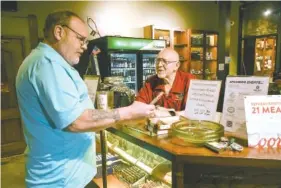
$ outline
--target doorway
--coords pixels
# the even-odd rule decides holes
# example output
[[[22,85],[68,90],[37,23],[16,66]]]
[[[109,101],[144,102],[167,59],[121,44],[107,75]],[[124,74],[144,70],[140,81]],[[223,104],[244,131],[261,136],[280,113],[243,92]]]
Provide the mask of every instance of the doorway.
[[[21,121],[17,100],[16,94],[15,81],[18,70],[21,64],[25,57],[24,44],[24,37],[15,37],[1,36],[1,147],[2,151],[1,154],[1,158],[23,153],[26,146],[24,139]]]
[[[254,71],[255,53],[255,38],[246,38],[242,40],[242,56],[241,69],[240,71],[241,75],[253,75]]]

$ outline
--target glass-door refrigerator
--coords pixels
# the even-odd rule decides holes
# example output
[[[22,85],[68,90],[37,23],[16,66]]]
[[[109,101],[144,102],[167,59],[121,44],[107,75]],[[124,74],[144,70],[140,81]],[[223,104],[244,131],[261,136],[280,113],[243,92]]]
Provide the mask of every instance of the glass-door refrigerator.
[[[152,75],[156,74],[155,65],[155,60],[157,56],[157,54],[153,53],[145,53],[141,55],[142,63],[141,61],[142,65],[142,69],[143,67],[142,72],[143,72],[142,76],[143,74],[142,80],[142,84],[144,84],[148,77]]]
[[[111,52],[113,53],[109,53],[110,59],[110,76],[120,76],[124,77],[124,83],[131,89],[136,90],[137,88],[136,78],[137,74],[137,65],[136,67],[137,61],[137,54],[135,53],[121,53],[115,52],[117,53]]]
[[[124,82],[129,88],[133,90],[137,93],[142,86],[145,80],[151,75],[155,74],[155,59],[160,50],[164,49],[166,44],[164,40],[159,40],[138,38],[108,36],[90,41],[88,46],[89,50],[93,49],[96,45],[101,51],[97,56],[100,73],[102,79],[109,76],[124,76]]]

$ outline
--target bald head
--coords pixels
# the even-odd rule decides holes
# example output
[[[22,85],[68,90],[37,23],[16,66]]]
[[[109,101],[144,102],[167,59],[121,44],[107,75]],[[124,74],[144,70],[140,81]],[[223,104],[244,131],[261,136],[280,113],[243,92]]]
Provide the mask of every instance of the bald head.
[[[169,61],[179,61],[179,56],[178,54],[174,49],[170,48],[166,48],[161,51],[160,52],[158,55],[158,58],[163,58]]]
[[[157,55],[158,62],[156,65],[156,72],[158,77],[162,79],[168,79],[173,80],[180,65],[179,60],[179,56],[177,52],[174,49],[170,48],[165,48]]]

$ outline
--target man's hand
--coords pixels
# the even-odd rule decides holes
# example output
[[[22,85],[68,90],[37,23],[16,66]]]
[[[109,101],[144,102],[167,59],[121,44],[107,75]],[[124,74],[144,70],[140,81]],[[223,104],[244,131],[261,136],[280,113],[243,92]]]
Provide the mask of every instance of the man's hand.
[[[176,114],[174,110],[175,109],[168,109],[163,107],[157,106],[155,112],[155,117],[167,117],[174,116]]]
[[[129,112],[131,115],[130,119],[136,119],[148,117],[155,117],[155,106],[153,105],[146,104],[141,102],[135,101],[134,103],[127,107],[129,107]]]

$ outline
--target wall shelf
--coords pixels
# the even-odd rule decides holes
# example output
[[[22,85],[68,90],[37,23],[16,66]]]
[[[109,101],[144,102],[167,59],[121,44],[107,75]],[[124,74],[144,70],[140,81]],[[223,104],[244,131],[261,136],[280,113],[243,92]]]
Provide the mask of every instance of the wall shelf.
[[[205,70],[197,79],[204,79],[213,80],[217,79],[217,72],[218,44],[218,33],[211,31],[195,30],[189,29],[185,30],[168,28],[162,28],[151,25],[144,27],[144,37],[154,39],[165,39],[168,47],[173,47],[175,51],[177,51],[180,57],[180,70],[187,72],[193,73],[201,70]],[[207,73],[208,71],[213,73],[211,75]],[[193,62],[203,62],[198,64]]]
[[[187,47],[189,45],[187,44],[176,44],[175,43],[174,48],[180,48]]]
[[[218,56],[218,34],[217,32],[200,30],[190,30],[190,56],[191,62],[189,71],[192,73],[200,71],[204,72],[201,74],[195,74],[193,75],[198,75],[197,79],[216,80],[217,78],[217,72],[218,64],[217,60]],[[195,63],[192,62],[202,62],[201,64]]]

